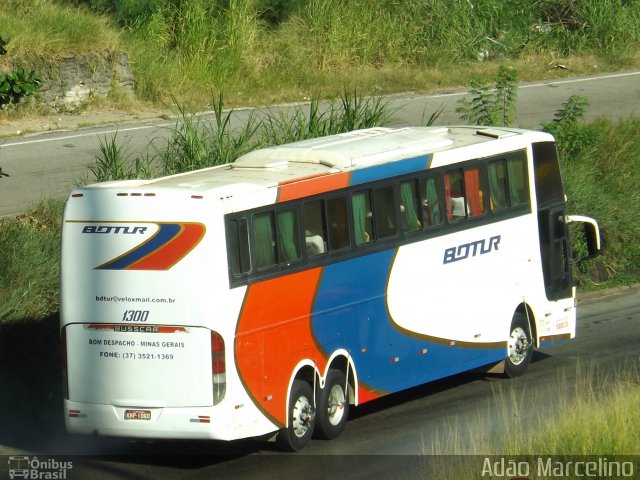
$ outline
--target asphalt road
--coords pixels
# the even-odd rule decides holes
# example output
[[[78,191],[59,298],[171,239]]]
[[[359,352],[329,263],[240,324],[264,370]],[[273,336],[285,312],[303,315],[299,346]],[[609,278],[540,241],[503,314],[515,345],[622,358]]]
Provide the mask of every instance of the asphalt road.
[[[0,455],[37,455],[40,460],[73,461],[73,469],[67,472],[67,479],[140,479],[155,478],[178,479],[261,479],[265,480],[301,477],[309,479],[338,477],[343,478],[433,478],[437,469],[465,460],[455,455],[501,453],[504,432],[513,428],[533,433],[536,419],[557,417],[564,401],[609,381],[622,371],[634,368],[637,375],[640,359],[640,287],[610,291],[581,299],[579,306],[577,339],[538,351],[524,376],[513,380],[476,372],[459,375],[386,397],[354,409],[342,435],[333,441],[314,440],[306,450],[297,454],[280,454],[273,444],[261,439],[232,442],[211,442],[169,441],[150,443],[133,443],[126,440],[68,435],[59,427],[39,428],[31,424],[2,441]],[[0,479],[7,464],[0,459]]]
[[[100,139],[110,138],[117,132],[119,141],[126,142],[131,153],[146,151],[151,141],[165,138],[174,121],[158,121],[143,123],[87,129],[70,132],[57,132],[0,141],[0,168],[11,177],[0,178],[0,217],[14,215],[28,210],[39,200],[46,198],[64,198],[82,177],[88,175],[87,166],[96,160]],[[634,71],[579,78],[525,83],[519,87],[515,125],[526,128],[539,128],[541,123],[552,119],[553,115],[572,94],[579,94],[591,101],[587,113],[588,119],[603,116],[616,118],[640,114],[640,72]],[[455,111],[458,101],[465,96],[465,91],[454,91],[435,95],[422,95],[408,94],[389,97],[391,109],[395,111],[391,126],[421,125],[434,111],[442,111],[436,124],[441,125],[462,123]],[[242,125],[252,110],[235,110],[233,118],[235,125]],[[274,106],[271,110],[291,108],[288,106]]]

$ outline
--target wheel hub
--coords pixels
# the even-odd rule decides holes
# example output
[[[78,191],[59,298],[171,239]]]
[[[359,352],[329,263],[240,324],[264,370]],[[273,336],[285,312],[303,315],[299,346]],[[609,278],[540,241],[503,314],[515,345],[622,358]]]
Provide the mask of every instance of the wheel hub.
[[[344,407],[346,399],[345,394],[343,388],[339,385],[334,385],[331,390],[329,394],[328,403],[328,416],[329,420],[332,425],[336,425],[340,423],[344,414]]]
[[[294,406],[293,413],[293,431],[297,437],[301,437],[305,435],[307,431],[312,425],[314,420],[315,414],[314,408],[306,397],[299,397]]]
[[[509,356],[511,361],[514,365],[518,365],[522,363],[526,357],[531,345],[529,341],[526,332],[520,327],[516,327],[511,334],[509,344]]]

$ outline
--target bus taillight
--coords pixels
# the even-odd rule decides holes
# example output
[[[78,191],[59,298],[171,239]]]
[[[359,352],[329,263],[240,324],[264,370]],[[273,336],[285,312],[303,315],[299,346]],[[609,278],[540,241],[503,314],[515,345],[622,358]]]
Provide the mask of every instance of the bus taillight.
[[[225,349],[224,340],[220,334],[212,331],[211,334],[212,371],[213,387],[213,401],[214,405],[220,403],[224,397],[226,389],[226,376]]]
[[[69,399],[68,377],[67,372],[67,359],[66,336],[66,328],[61,329],[60,344],[60,364],[62,380],[63,396],[64,399]]]

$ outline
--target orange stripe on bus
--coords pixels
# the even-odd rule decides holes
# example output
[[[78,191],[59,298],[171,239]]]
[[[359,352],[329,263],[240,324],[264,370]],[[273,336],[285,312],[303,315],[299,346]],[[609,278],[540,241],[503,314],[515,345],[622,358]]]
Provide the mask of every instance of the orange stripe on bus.
[[[168,270],[177,263],[196,247],[204,235],[205,231],[205,225],[198,223],[181,224],[181,230],[175,238],[160,248],[126,268],[128,270]]]
[[[341,188],[348,186],[350,182],[350,174],[346,172],[340,173],[300,179],[293,181],[286,181],[279,184],[278,202],[282,202],[292,200]]]

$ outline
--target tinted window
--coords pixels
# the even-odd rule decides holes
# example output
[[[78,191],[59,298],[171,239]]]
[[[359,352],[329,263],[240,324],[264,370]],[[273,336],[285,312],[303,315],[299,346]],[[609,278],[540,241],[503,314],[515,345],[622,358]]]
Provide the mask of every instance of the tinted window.
[[[373,211],[375,234],[376,239],[390,237],[396,233],[397,220],[395,199],[393,186],[388,187],[373,189]]]
[[[551,142],[542,142],[532,144],[535,176],[536,192],[539,206],[553,204],[564,203],[564,195],[559,165],[555,143]]]
[[[329,241],[329,248],[333,250],[345,248],[350,245],[349,220],[347,205],[347,197],[338,197],[326,201],[327,211],[327,218],[329,229],[328,235]]]
[[[324,212],[324,202],[321,200],[314,201],[305,203],[303,209],[305,248],[308,258],[327,253],[327,236]]]

